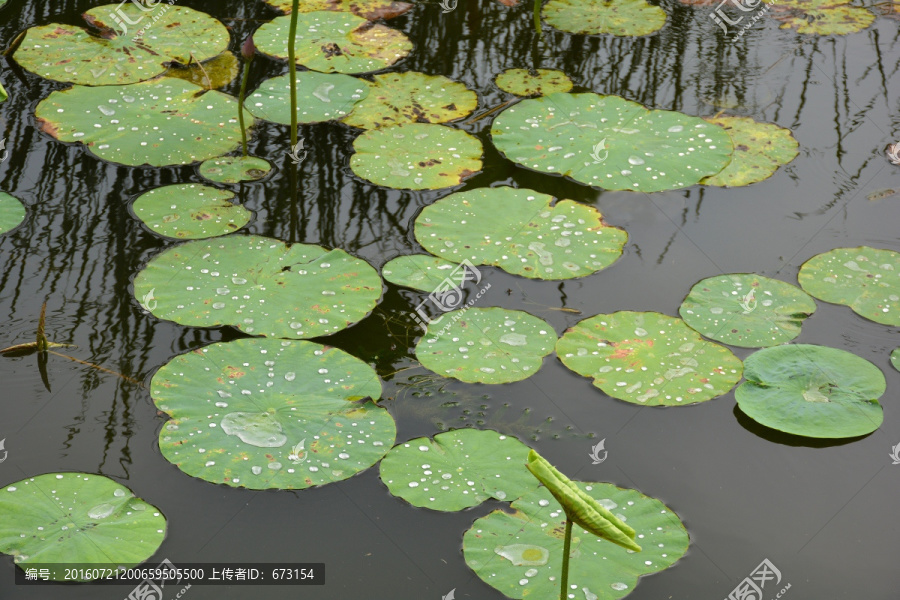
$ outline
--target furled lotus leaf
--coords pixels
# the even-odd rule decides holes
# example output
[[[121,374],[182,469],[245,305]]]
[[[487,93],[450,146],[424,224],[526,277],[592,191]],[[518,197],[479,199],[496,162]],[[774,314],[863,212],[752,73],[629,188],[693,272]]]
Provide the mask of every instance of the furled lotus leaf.
[[[848,306],[859,315],[876,322],[888,325],[900,326],[900,252],[863,246],[854,248],[838,248],[815,256],[802,265],[798,275],[799,284],[809,294],[824,301]]]
[[[538,98],[524,100],[505,110],[494,121],[491,131],[493,142],[502,153],[515,162],[534,170],[566,176],[585,184],[610,190],[657,191],[687,187],[721,171],[731,160],[732,144],[728,135],[721,127],[678,112],[647,109],[641,105],[616,96],[603,96],[592,93],[571,94],[558,93]]]
[[[616,600],[632,592],[641,576],[661,571],[675,563],[688,550],[689,536],[677,515],[657,499],[645,496],[636,490],[619,488],[609,483],[573,482],[575,486],[634,529],[643,548],[642,552],[632,552],[593,535],[575,524],[572,529],[568,583],[572,586],[572,596],[581,599]],[[541,488],[512,503],[513,513],[497,510],[476,520],[464,536],[463,550],[466,563],[484,581],[509,598],[559,598],[559,580],[563,554],[565,519],[564,510],[547,488]]]
[[[780,281],[754,274],[727,274],[702,280],[694,285],[680,307],[679,313],[688,325],[706,337],[735,346],[748,347],[768,347],[788,342],[800,334],[802,322],[817,309],[813,299],[797,287]]]
[[[745,360],[745,382],[736,389],[735,397],[740,408],[744,413],[764,426],[797,435],[816,438],[842,438],[864,435],[877,430],[883,420],[883,411],[877,399],[886,391],[885,377],[879,368],[868,361],[846,351],[820,346],[804,344],[789,344],[756,351]]]
[[[238,75],[240,71],[238,59],[232,52],[225,52],[203,63],[195,62],[187,66],[178,64],[171,67],[165,72],[165,76],[182,79],[207,89],[219,89],[231,83]]]
[[[26,211],[24,205],[17,199],[8,193],[0,191],[0,235],[8,232],[16,228],[23,222],[26,215]]]
[[[431,292],[437,289],[455,270],[459,269],[461,265],[444,259],[426,255],[408,255],[396,257],[382,267],[382,275],[384,279],[394,284],[426,292]]]
[[[207,14],[183,6],[157,3],[152,7],[140,7],[133,1],[94,7],[83,14],[85,21],[100,31],[90,31],[81,27],[57,23],[29,28],[13,57],[26,69],[44,78],[83,85],[119,85],[145,81],[163,73],[171,62],[184,64],[211,59],[227,49],[230,39],[228,31],[222,23]]]
[[[541,319],[522,311],[495,308],[470,308],[449,312],[428,324],[427,332],[419,341],[415,349],[416,356],[424,367],[442,376],[455,378],[470,383],[477,382],[495,384],[523,380],[537,372],[540,368],[544,357],[552,351],[556,336],[551,326]]]
[[[346,73],[363,73],[388,67],[407,55],[412,50],[412,44],[403,33],[380,24],[376,24],[349,13],[318,11],[298,14],[295,54],[296,63],[316,71]],[[291,16],[286,15],[275,19],[259,28],[253,37],[256,46],[260,52],[282,59],[288,59],[287,43]]]
[[[393,0],[304,0],[300,5],[300,13],[316,11],[336,11],[349,12],[368,20],[389,19],[403,14],[410,10],[414,5],[409,3]],[[266,3],[286,14],[291,13],[293,0],[265,0]]]
[[[103,160],[133,166],[147,165],[160,166],[188,164],[223,155],[233,150],[240,144],[241,136],[237,115],[238,106],[234,98],[217,91],[208,91],[191,83],[175,78],[161,78],[134,84],[96,88],[77,85],[61,91],[54,91],[36,107],[36,117],[43,130],[60,141],[83,143],[92,154]],[[246,113],[247,128],[253,125],[253,117]]]
[[[232,203],[235,193],[199,184],[176,184],[150,190],[141,195],[135,200],[132,208],[135,214],[150,230],[159,235],[175,239],[199,239],[219,236],[236,231],[248,223],[253,214],[241,205]]]
[[[378,302],[382,289],[381,280],[373,267],[339,249],[329,250],[316,245],[296,244],[289,246],[280,240],[252,235],[193,241],[167,249],[154,257],[134,279],[134,292],[145,308],[157,317],[190,326],[205,327],[229,325],[255,335],[288,338],[310,338],[334,333],[364,318]]]
[[[380,471],[382,480],[393,495],[400,497],[415,506],[444,511],[457,511],[475,506],[489,499],[512,501],[537,488],[537,482],[522,466],[530,449],[517,439],[488,430],[459,429],[436,435],[432,438],[418,438],[392,448],[381,462]]]
[[[131,568],[150,558],[163,542],[167,526],[166,519],[156,507],[134,496],[130,489],[104,476],[77,472],[44,474],[24,479],[0,488],[0,552],[12,555],[16,563],[25,568],[31,563],[54,564],[93,563]],[[82,579],[76,574],[77,580],[88,581],[93,578]]]
[[[369,85],[365,81],[348,75],[319,73],[314,71],[304,71],[296,74],[297,80],[297,123],[311,123],[338,119],[348,114],[356,103],[368,94]],[[290,75],[282,75],[265,81],[245,101],[245,108],[261,119],[287,125],[291,124]]]
[[[628,237],[626,231],[606,224],[597,209],[569,200],[556,201],[552,196],[525,189],[500,187],[477,189],[450,195],[423,209],[415,222],[415,237],[426,250],[448,260],[498,266],[510,273],[536,279],[567,279],[589,275],[607,267],[620,257]]]
[[[151,394],[157,407],[172,417],[159,432],[159,445],[164,457],[190,476],[235,487],[300,489],[345,479],[374,465],[395,442],[396,427],[390,413],[370,400],[379,398],[382,386],[374,370],[362,361],[338,349],[309,342],[262,339],[243,339],[232,342],[214,344],[176,357],[156,373],[151,383]]]
[[[551,0],[543,6],[542,14],[544,21],[553,27],[570,33],[589,34],[609,34],[619,36],[638,36],[650,34],[662,28],[666,21],[666,14],[664,10],[644,0]]]
[[[573,86],[571,79],[562,71],[547,69],[537,69],[534,75],[529,69],[509,69],[499,74],[495,80],[496,85],[502,90],[518,96],[540,96],[560,92],[569,92]]]
[[[860,31],[871,25],[875,19],[875,15],[864,7],[850,6],[848,0],[780,0],[773,5],[773,17],[782,22],[781,29],[792,28],[803,34],[826,35],[844,35]]]
[[[376,74],[369,86],[369,94],[355,105],[351,113],[344,118],[343,122],[355,127],[371,129],[407,123],[441,123],[465,117],[477,107],[477,95],[463,84],[441,76],[434,76],[416,72]]]
[[[727,393],[741,378],[741,361],[725,347],[706,341],[679,319],[653,312],[620,311],[612,314],[600,314],[582,321],[566,331],[557,344],[556,351],[563,364],[577,373],[593,379],[593,384],[610,396],[636,404],[675,406],[707,401]]]
[[[757,122],[748,117],[725,117],[707,117],[706,120],[721,127],[730,135],[734,148],[731,162],[718,174],[703,179],[701,183],[705,185],[732,187],[748,185],[771,177],[779,167],[792,161],[798,154],[799,145],[789,130],[770,123]]]
[[[457,185],[483,168],[481,158],[483,150],[480,140],[465,132],[442,125],[413,123],[366,131],[353,142],[354,152],[349,165],[356,175],[378,185],[399,189],[438,189]]]
[[[271,170],[271,165],[264,159],[251,156],[226,156],[228,157],[210,158],[199,165],[198,172],[203,178],[213,182],[229,184],[259,180],[265,177]]]

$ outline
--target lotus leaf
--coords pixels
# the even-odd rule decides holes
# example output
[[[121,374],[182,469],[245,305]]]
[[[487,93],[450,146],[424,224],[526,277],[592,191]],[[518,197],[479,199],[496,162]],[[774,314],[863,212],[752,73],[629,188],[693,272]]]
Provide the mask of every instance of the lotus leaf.
[[[525,189],[500,187],[478,189],[452,194],[425,208],[416,219],[415,234],[418,241],[428,251],[443,258],[459,262],[468,258],[472,263],[498,266],[510,273],[536,279],[567,279],[589,275],[609,266],[620,257],[628,237],[626,231],[606,224],[597,209],[569,200],[556,201],[552,196]]]
[[[427,331],[415,348],[416,356],[423,366],[440,375],[471,383],[497,384],[523,380],[537,372],[540,368],[544,357],[552,352],[556,336],[551,326],[541,319],[522,311],[495,308],[467,308],[446,313],[440,318],[429,323]]]
[[[316,245],[298,244],[290,246],[279,240],[258,236],[228,236],[217,240],[196,240],[165,250],[152,259],[134,279],[134,292],[146,309],[158,317],[189,326],[206,327],[229,325],[251,334],[287,338],[311,338],[336,332],[364,318],[378,302],[382,288],[380,277],[371,266],[339,249],[329,250]]]
[[[632,552],[588,533],[577,524],[573,525],[568,580],[573,593],[577,590],[578,598],[613,600],[631,593],[641,576],[665,570],[684,555],[689,545],[689,536],[677,515],[657,499],[646,496],[635,490],[619,488],[609,483],[573,482],[577,487],[634,529],[644,551]],[[547,488],[543,487],[512,503],[513,513],[497,510],[476,520],[464,536],[463,551],[466,562],[481,579],[510,598],[558,598],[566,516],[562,508]]]
[[[517,439],[488,430],[461,429],[438,434],[433,439],[418,438],[393,448],[384,458],[380,467],[382,480],[393,495],[400,497],[415,506],[444,511],[457,511],[475,506],[489,499],[512,501],[537,488],[538,483],[523,466],[529,451],[528,447]]]
[[[900,372],[900,346],[891,353],[890,358],[892,365]]]
[[[407,123],[441,123],[465,117],[477,107],[477,95],[463,84],[441,76],[434,76],[416,72],[375,74],[367,97],[358,102],[343,122],[355,127],[370,129]]]
[[[317,11],[298,14],[295,61],[299,65],[321,72],[360,73],[378,70],[390,66],[408,54],[413,46],[403,33],[349,13]],[[276,18],[259,28],[253,38],[256,46],[261,52],[282,59],[288,59],[288,37],[291,17],[287,15]]]
[[[381,384],[374,370],[362,361],[338,349],[309,342],[262,339],[243,339],[232,342],[216,343],[175,358],[157,372],[151,383],[151,394],[157,407],[172,417],[161,429],[158,440],[164,457],[190,476],[235,487],[300,489],[345,479],[374,465],[394,443],[396,430],[392,415],[369,399],[380,397]]]
[[[36,107],[36,117],[43,130],[63,142],[78,142],[84,144],[91,153],[103,160],[133,166],[145,165],[160,166],[187,164],[223,155],[237,148],[242,138],[237,117],[237,103],[234,98],[217,91],[208,91],[191,83],[176,78],[163,78],[130,85],[95,88],[77,85],[61,91],[54,91]],[[247,114],[248,128],[253,124],[253,117]]]
[[[647,109],[641,105],[616,96],[603,96],[592,93],[573,94],[557,93],[538,98],[524,100],[502,112],[494,122],[490,133],[497,148],[513,161],[533,170],[563,175],[585,184],[611,190],[655,191],[684,188],[722,170],[731,160],[732,144],[727,133],[720,127],[678,112]]]
[[[271,170],[271,165],[264,159],[251,156],[230,156],[208,159],[199,165],[198,172],[203,178],[213,182],[229,184],[259,180],[265,177]]]
[[[165,237],[177,239],[199,239],[219,236],[238,230],[249,222],[252,213],[243,207],[232,203],[234,196],[232,192],[198,184],[177,184],[154,189],[144,193],[134,201],[133,208],[135,214],[151,231]]]
[[[706,341],[679,319],[653,312],[620,311],[612,314],[601,314],[583,320],[565,332],[557,344],[556,351],[562,363],[577,373],[593,379],[593,384],[611,397],[638,404],[676,406],[707,401],[727,393],[741,377],[741,361],[725,347]]]
[[[460,268],[458,264],[444,259],[425,255],[409,255],[396,257],[382,267],[382,275],[384,279],[396,285],[407,287],[421,291],[431,292],[437,289],[454,270]]]
[[[782,22],[781,29],[792,28],[803,34],[828,35],[844,35],[861,31],[873,23],[875,19],[875,15],[864,7],[850,6],[849,0],[783,0],[773,6],[774,18]]]
[[[164,72],[170,63],[186,64],[192,61],[204,61],[226,51],[231,37],[223,24],[207,14],[179,5],[158,5],[154,8],[139,7],[135,2],[99,6],[88,10],[83,16],[86,22],[101,31],[95,32],[80,27],[58,23],[30,28],[13,56],[22,67],[44,78],[83,85],[121,85],[148,80]],[[139,34],[140,27],[152,24],[143,34]],[[130,30],[127,23],[136,23]]]
[[[22,203],[17,199],[8,193],[0,191],[0,235],[8,232],[16,228],[23,222],[26,215],[26,210]]]
[[[747,117],[725,117],[706,117],[707,121],[723,128],[730,135],[734,148],[731,162],[720,172],[701,181],[705,185],[733,187],[748,185],[769,178],[780,166],[791,162],[798,154],[798,143],[793,137],[790,130],[768,123],[761,123]]]
[[[848,306],[859,315],[876,322],[888,325],[900,326],[900,252],[863,246],[854,248],[838,248],[815,256],[802,265],[798,275],[799,284],[809,294],[824,301]]]
[[[619,36],[640,36],[652,33],[662,28],[666,21],[666,14],[664,10],[644,0],[551,0],[543,6],[543,19],[554,28],[571,33],[586,34],[609,34]]]
[[[393,0],[304,0],[300,5],[299,12],[326,11],[337,11],[350,12],[358,16],[369,20],[388,19],[404,14],[415,5],[409,3]],[[292,0],[265,0],[265,2],[284,13],[290,13],[292,8]]]
[[[750,417],[764,426],[796,435],[817,438],[843,438],[864,435],[875,431],[883,422],[883,411],[877,399],[886,391],[885,377],[879,368],[868,361],[846,351],[820,346],[804,344],[790,344],[757,351],[745,360],[745,382],[736,389],[735,397],[741,410]]]
[[[353,145],[355,152],[350,161],[351,168],[356,175],[375,184],[398,189],[438,189],[457,185],[480,170],[482,166],[481,158],[483,150],[480,140],[465,132],[441,125],[413,123],[366,131],[355,140]]]
[[[311,123],[338,119],[348,114],[356,103],[367,95],[369,86],[365,81],[344,74],[327,74],[310,71],[296,73],[297,87],[298,123]],[[245,108],[261,119],[287,125],[291,124],[290,75],[284,75],[264,81],[260,86],[245,102]]]
[[[16,563],[24,568],[30,563],[57,564],[88,563],[133,567],[150,558],[163,542],[167,526],[165,517],[152,505],[134,496],[130,489],[104,476],[74,472],[44,474],[28,478],[0,488],[0,552],[12,555]]]
[[[0,84],[0,103],[5,102],[8,98],[8,94],[4,87],[3,86],[1,82]]]
[[[573,86],[571,79],[562,71],[546,69],[538,69],[533,73],[527,69],[509,69],[498,75],[495,81],[496,85],[502,90],[518,96],[540,96],[558,92],[569,92]]]
[[[706,337],[735,346],[746,347],[768,347],[788,342],[800,334],[802,322],[816,310],[816,304],[812,298],[795,286],[773,279],[753,274],[729,274],[704,279],[694,285],[680,307],[680,315],[688,325]]]
[[[231,83],[238,75],[240,71],[239,62],[233,53],[225,52],[209,60],[202,63],[194,62],[188,66],[180,65],[174,65],[165,72],[165,76],[182,79],[208,89],[219,89]]]

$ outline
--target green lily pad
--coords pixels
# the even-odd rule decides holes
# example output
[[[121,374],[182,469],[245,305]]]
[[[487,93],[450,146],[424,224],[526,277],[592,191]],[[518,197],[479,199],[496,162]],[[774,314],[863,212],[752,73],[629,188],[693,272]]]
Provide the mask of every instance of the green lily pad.
[[[681,320],[655,312],[620,311],[612,314],[601,314],[583,320],[565,332],[557,344],[556,351],[563,364],[580,375],[593,378],[593,384],[609,396],[634,403],[651,406],[678,406],[707,401],[727,393],[741,378],[741,361],[723,346],[704,340]]]
[[[743,347],[767,347],[789,342],[800,334],[802,322],[816,310],[815,301],[800,289],[787,283],[754,274],[728,274],[705,279],[695,284],[681,305],[679,312],[686,324],[706,337],[731,345]]]
[[[393,448],[381,462],[380,470],[381,478],[392,494],[401,498],[413,505],[443,511],[457,511],[475,506],[489,499],[512,501],[538,488],[538,483],[523,466],[530,448],[514,437],[509,437],[490,430],[459,429],[435,435],[433,439],[418,438]]]
[[[264,339],[243,339],[232,342],[216,343],[174,358],[153,376],[150,392],[157,407],[172,417],[159,432],[159,446],[165,458],[187,474],[210,482],[254,489],[301,489],[345,479],[374,465],[395,442],[396,428],[392,415],[369,399],[381,396],[381,384],[375,371],[362,361],[338,349],[304,341],[288,341]]]
[[[569,77],[561,71],[548,69],[537,69],[535,75],[527,69],[509,69],[499,74],[495,80],[496,85],[502,90],[515,95],[525,97],[546,95],[553,93],[570,91],[574,85]]]
[[[0,84],[0,103],[5,102],[8,98],[8,94],[4,87],[3,86],[1,82]]]
[[[426,255],[407,255],[397,257],[386,263],[382,269],[382,275],[384,279],[396,285],[407,287],[421,291],[432,292],[438,288],[456,269],[460,268],[459,264],[444,259]]]
[[[361,73],[378,70],[391,66],[410,52],[413,46],[408,38],[401,32],[348,13],[317,11],[298,14],[295,54],[296,63],[312,70],[330,73]],[[287,41],[289,36],[290,15],[278,17],[259,28],[253,37],[257,49],[262,53],[282,59],[288,59]]]
[[[658,572],[668,568],[684,555],[689,545],[688,533],[677,515],[657,499],[646,496],[636,490],[619,488],[608,483],[572,482],[636,531],[642,552],[632,552],[589,533],[575,523],[572,528],[568,582],[577,598],[613,600],[631,593],[642,575]],[[547,488],[543,487],[512,503],[513,513],[497,510],[476,520],[464,535],[463,550],[466,563],[482,580],[510,598],[557,598],[559,594],[559,576],[561,571],[566,516],[562,508]]]
[[[23,222],[26,215],[26,210],[23,204],[17,199],[8,193],[0,191],[0,235],[8,232],[16,228]]]
[[[860,31],[871,25],[875,19],[875,15],[864,7],[850,6],[848,0],[786,0],[773,6],[773,17],[782,23],[780,27],[784,29],[794,29],[803,34],[826,35],[844,35]]]
[[[151,557],[163,542],[167,526],[165,518],[156,507],[134,496],[130,489],[106,477],[86,473],[64,472],[44,474],[21,480],[0,489],[0,552],[12,555],[16,563],[24,568],[30,563],[90,563],[113,564],[128,568],[135,566]]]
[[[225,52],[209,60],[201,63],[194,62],[189,65],[174,64],[165,72],[165,76],[182,79],[207,89],[219,89],[234,81],[240,72],[240,66],[238,60],[232,52]]]
[[[358,176],[377,185],[399,189],[438,189],[457,185],[481,170],[483,149],[480,141],[466,132],[441,125],[413,123],[366,131],[353,142],[354,152],[350,162],[351,169]]]
[[[619,36],[640,36],[652,33],[662,28],[667,18],[664,10],[643,0],[551,0],[543,6],[542,15],[545,22],[557,29],[571,33],[584,34],[609,34]]]
[[[219,236],[234,232],[247,224],[253,214],[241,205],[232,203],[235,193],[199,184],[176,184],[153,189],[141,195],[134,201],[133,208],[135,214],[151,231],[165,237],[176,239],[199,239]]]
[[[154,257],[134,279],[134,293],[147,310],[159,318],[190,326],[205,327],[229,325],[255,335],[288,338],[310,338],[334,333],[364,318],[377,304],[382,290],[381,279],[371,266],[339,249],[329,250],[316,245],[296,244],[289,246],[280,240],[252,235],[192,241],[166,250]]]
[[[534,170],[566,176],[585,184],[609,190],[657,191],[682,188],[696,184],[703,178],[720,172],[731,160],[732,144],[728,135],[722,128],[698,118],[671,111],[649,110],[639,104],[614,96],[603,96],[592,93],[572,94],[558,93],[538,98],[524,100],[505,110],[493,122],[491,133],[495,146],[512,161]]]
[[[77,85],[61,91],[54,91],[36,107],[36,117],[43,130],[60,141],[82,143],[93,154],[102,160],[132,166],[148,165],[161,166],[187,164],[223,155],[237,148],[242,138],[237,117],[237,103],[234,98],[217,91],[208,91],[191,83],[176,78],[161,78],[156,80],[128,85],[96,88]],[[247,128],[253,125],[253,117],[246,114]]]
[[[312,123],[338,119],[346,115],[352,110],[354,105],[367,95],[369,87],[365,81],[344,74],[328,74],[311,71],[297,72],[297,123]],[[291,125],[290,78],[289,74],[265,80],[245,101],[245,108],[261,119],[287,125]]]
[[[389,19],[403,14],[410,10],[414,5],[409,3],[392,0],[305,0],[300,3],[299,13],[318,11],[336,11],[349,12],[368,20]],[[292,0],[264,0],[268,4],[288,15],[292,9]]]
[[[900,370],[900,346],[891,353],[890,358],[891,362],[895,369]]]
[[[757,122],[748,117],[707,117],[705,120],[721,127],[730,135],[734,148],[731,162],[718,174],[703,179],[701,183],[705,185],[732,187],[748,185],[768,178],[781,166],[789,163],[797,156],[799,144],[793,137],[791,131],[773,124]]]
[[[886,391],[885,378],[880,369],[868,361],[846,351],[820,346],[804,344],[793,344],[764,349],[754,353],[745,360],[744,382],[735,390],[735,397],[741,410],[751,418],[767,427],[797,435],[816,438],[840,438],[861,436],[875,431],[883,422],[883,411],[877,399]]]
[[[271,170],[271,164],[264,159],[251,156],[229,156],[209,159],[199,165],[198,172],[203,178],[213,182],[228,184],[259,180],[265,177]]]
[[[442,376],[455,378],[465,382],[496,384],[523,380],[540,370],[544,357],[552,352],[557,337],[551,326],[541,319],[522,311],[495,308],[470,308],[449,312],[428,324],[427,332],[419,341],[415,349],[416,356],[424,367]]]
[[[163,73],[172,62],[186,64],[192,60],[203,61],[212,58],[226,50],[230,41],[229,32],[222,23],[205,13],[178,5],[161,5],[153,9],[139,8],[134,2],[99,6],[84,12],[85,21],[100,31],[90,31],[81,27],[58,23],[30,28],[13,56],[22,67],[46,79],[83,85],[119,85],[145,81]],[[141,37],[135,37],[139,30],[152,24]]]
[[[856,313],[870,320],[887,325],[900,325],[900,252],[863,246],[854,248],[838,248],[815,256],[801,266],[798,277],[801,287],[811,295],[827,302],[849,306]]]
[[[369,86],[369,94],[355,105],[351,113],[342,120],[345,124],[365,129],[371,129],[407,123],[442,123],[465,117],[477,107],[477,95],[463,84],[441,76],[434,76],[416,72],[376,74]]]
[[[415,237],[426,250],[445,259],[461,262],[466,259],[475,264],[494,265],[510,273],[536,279],[566,279],[586,276],[609,266],[620,257],[628,237],[626,231],[606,224],[597,209],[569,200],[556,201],[552,196],[525,189],[499,187],[478,189],[452,194],[423,209],[415,222]]]

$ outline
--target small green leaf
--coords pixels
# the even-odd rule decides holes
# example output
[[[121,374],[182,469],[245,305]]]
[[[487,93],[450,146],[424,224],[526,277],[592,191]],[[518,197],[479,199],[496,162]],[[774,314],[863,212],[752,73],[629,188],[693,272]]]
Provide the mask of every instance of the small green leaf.
[[[900,370],[900,346],[891,353],[890,358],[891,362],[895,369]]]
[[[454,270],[460,268],[459,264],[440,258],[424,255],[409,255],[396,257],[382,267],[382,275],[384,279],[394,284],[426,292],[434,292]]]
[[[210,158],[199,165],[198,172],[203,178],[213,182],[228,184],[259,180],[268,175],[272,168],[269,162],[261,158],[250,156],[226,156],[228,157]]]
[[[496,85],[502,90],[515,95],[524,97],[533,96],[541,96],[559,92],[569,92],[573,86],[571,79],[562,71],[547,69],[537,69],[534,75],[529,69],[509,69],[499,74],[495,80]]]
[[[23,204],[17,199],[6,192],[0,191],[0,235],[10,232],[17,227],[23,222],[26,215],[26,210]]]
[[[706,117],[707,121],[723,128],[731,138],[734,148],[731,162],[718,174],[703,179],[700,183],[706,185],[732,187],[743,186],[758,182],[771,177],[779,167],[792,161],[798,154],[799,143],[793,138],[791,131],[773,124],[757,122],[747,117],[725,117]]]
[[[176,184],[151,190],[141,195],[134,201],[133,208],[135,214],[150,230],[159,235],[175,239],[199,239],[219,236],[236,231],[248,223],[252,214],[240,205],[233,204],[234,193],[199,184]]]
[[[348,75],[319,73],[314,71],[303,71],[296,74],[297,80],[297,102],[298,108],[297,123],[312,123],[338,119],[346,115],[352,110],[354,105],[369,93],[369,85],[365,81]],[[246,99],[245,108],[261,119],[287,125],[291,124],[290,76],[286,74],[263,81],[259,88]]]
[[[551,0],[544,5],[542,12],[544,20],[554,28],[571,33],[586,34],[609,34],[619,36],[640,36],[652,33],[662,28],[666,21],[666,14],[664,10],[643,0]]]

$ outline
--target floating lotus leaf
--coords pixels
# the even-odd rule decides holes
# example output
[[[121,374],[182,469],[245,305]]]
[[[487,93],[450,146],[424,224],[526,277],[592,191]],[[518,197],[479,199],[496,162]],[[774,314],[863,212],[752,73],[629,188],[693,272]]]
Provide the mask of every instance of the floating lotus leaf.
[[[764,349],[754,353],[745,360],[744,382],[735,390],[735,397],[741,410],[751,418],[767,427],[797,435],[816,438],[840,438],[860,436],[874,431],[882,424],[883,414],[878,398],[886,391],[885,377],[879,368],[868,361],[846,351],[820,346],[804,344],[793,344]]]
[[[26,211],[24,205],[17,199],[8,193],[0,191],[0,235],[8,232],[16,228],[23,222],[26,215]]]
[[[300,3],[299,13],[318,11],[335,11],[350,12],[358,16],[369,20],[388,19],[404,14],[414,6],[413,4],[392,0],[305,0]],[[292,9],[292,0],[264,0],[267,4],[289,15]]]
[[[900,326],[900,252],[863,246],[854,248],[838,248],[815,256],[802,265],[798,275],[799,284],[809,294],[824,301],[848,306],[859,315],[876,322],[888,325]]]
[[[650,34],[662,28],[666,21],[666,14],[664,10],[643,0],[551,0],[544,5],[542,13],[544,20],[554,28],[571,33],[586,34],[609,34],[619,36],[638,36]]]
[[[791,162],[797,155],[799,145],[789,130],[770,123],[761,123],[747,117],[706,117],[707,121],[723,128],[730,135],[734,148],[731,162],[719,173],[700,181],[705,185],[733,187],[748,185],[768,178],[781,166]]]
[[[3,86],[1,82],[0,84],[0,103],[5,102],[8,98],[8,94],[4,87]]]
[[[264,159],[251,156],[229,156],[209,159],[199,165],[198,172],[203,178],[213,182],[229,184],[259,180],[265,177],[271,170],[271,165]]]
[[[872,24],[875,19],[875,15],[864,7],[850,6],[848,0],[786,0],[783,2],[779,1],[773,8],[773,17],[782,22],[781,29],[792,28],[803,34],[826,35],[844,35],[860,31]]]
[[[681,558],[688,549],[689,536],[677,515],[657,499],[646,496],[635,490],[619,488],[609,483],[573,482],[576,486],[633,528],[643,551],[632,552],[595,536],[573,523],[568,582],[576,598],[614,600],[632,592],[641,576],[664,570]],[[463,550],[466,563],[484,581],[509,598],[558,598],[566,516],[562,508],[547,489],[543,487],[512,503],[513,513],[497,510],[476,520],[464,535]]]
[[[562,71],[547,69],[537,69],[535,75],[527,69],[509,69],[498,75],[495,81],[496,85],[502,90],[518,96],[540,96],[558,92],[569,92],[573,86],[571,79]]]
[[[525,312],[496,308],[470,308],[449,312],[428,324],[428,329],[415,348],[416,356],[424,367],[440,375],[471,383],[497,384],[523,380],[537,372],[540,368],[544,357],[553,351],[556,336],[551,326],[541,319]]]
[[[380,465],[381,478],[392,494],[400,497],[415,506],[444,511],[457,511],[475,506],[489,499],[512,501],[538,488],[538,483],[523,466],[530,448],[518,440],[489,430],[461,429],[438,434],[432,438],[418,438],[392,448]]]
[[[814,300],[798,288],[787,283],[754,274],[727,274],[702,280],[694,285],[680,307],[679,313],[688,325],[706,337],[734,346],[747,347],[768,347],[788,342],[800,334],[802,322],[817,309]]]
[[[13,56],[22,67],[44,78],[83,85],[121,85],[148,80],[163,73],[172,62],[186,64],[192,61],[203,61],[216,56],[227,49],[230,39],[228,31],[222,23],[207,14],[179,5],[169,5],[157,3],[156,7],[140,7],[135,3],[108,4],[90,9],[83,16],[86,22],[101,31],[92,31],[76,26],[58,23],[30,28]],[[136,37],[143,26],[147,28],[143,35]]]
[[[370,129],[407,123],[441,123],[465,117],[477,107],[477,95],[463,84],[441,76],[433,76],[415,72],[375,74],[367,97],[358,102],[343,122],[355,127]]]
[[[58,564],[97,563],[131,568],[151,557],[163,542],[167,526],[165,517],[152,505],[134,496],[130,489],[108,478],[98,475],[74,472],[45,474],[21,480],[0,489],[0,552],[12,555],[16,563],[24,568],[30,563]]]
[[[611,397],[639,404],[677,406],[707,401],[727,393],[741,378],[741,362],[725,347],[706,341],[679,319],[653,312],[620,311],[612,314],[601,314],[583,320],[565,332],[557,344],[556,351],[562,363],[577,373],[593,379],[593,384]]]
[[[687,187],[721,171],[731,161],[732,145],[729,136],[722,128],[698,118],[671,111],[649,110],[641,105],[616,96],[603,96],[591,93],[573,94],[558,93],[520,102],[502,112],[494,121],[491,132],[494,143],[508,158],[530,169],[566,176],[585,184],[611,190],[657,191]]]
[[[199,239],[219,236],[236,231],[248,223],[252,213],[239,204],[232,203],[235,193],[199,184],[177,184],[154,189],[142,194],[134,201],[133,208],[135,214],[151,231],[165,237],[176,239]]]
[[[165,72],[165,76],[182,79],[207,89],[219,89],[231,83],[238,75],[240,71],[240,65],[234,54],[230,52],[225,52],[209,60],[202,63],[194,62],[188,66],[182,65],[174,65]]]
[[[353,145],[355,152],[350,161],[351,168],[356,175],[378,185],[399,189],[438,189],[457,185],[480,170],[482,166],[481,158],[483,150],[480,140],[465,132],[441,125],[413,123],[367,131],[357,138]]]
[[[311,71],[297,72],[297,123],[311,123],[338,119],[348,114],[359,100],[367,95],[369,86],[365,81],[344,74],[328,74]],[[261,119],[287,125],[291,125],[290,78],[289,74],[265,80],[245,101],[245,108]]]
[[[412,44],[403,33],[379,24],[373,24],[365,19],[349,13],[316,11],[298,14],[295,54],[296,63],[313,70],[329,73],[363,73],[388,67],[407,55],[412,50]],[[263,53],[282,59],[288,59],[287,43],[291,16],[286,15],[275,19],[259,28],[253,36],[256,47]]]
[[[264,339],[243,339],[232,342],[216,343],[175,358],[157,372],[151,383],[151,394],[157,407],[172,417],[160,430],[159,441],[163,456],[187,474],[210,482],[255,489],[300,489],[346,479],[374,465],[394,443],[396,428],[391,414],[368,399],[380,397],[381,384],[372,367],[339,349],[304,341],[288,341]]]
[[[241,135],[237,117],[237,103],[234,98],[217,91],[208,91],[191,83],[176,78],[162,78],[156,80],[129,85],[95,88],[77,85],[61,91],[54,91],[36,107],[36,117],[43,130],[63,142],[79,142],[100,159],[131,166],[149,165],[160,166],[187,164],[223,155],[235,149],[240,143]],[[253,118],[246,114],[247,128],[253,124]]]
[[[893,366],[900,372],[900,348],[896,348],[890,355],[890,359]]]
[[[440,258],[424,255],[409,255],[396,257],[382,267],[382,275],[384,279],[396,285],[407,287],[421,291],[431,292],[437,289],[454,270],[461,268],[459,264]]]
[[[329,250],[316,245],[298,244],[290,246],[279,240],[258,236],[229,236],[216,240],[197,240],[167,249],[153,258],[134,279],[134,294],[157,317],[190,326],[205,327],[229,325],[255,335],[288,338],[310,338],[334,333],[364,318],[378,302],[382,288],[380,277],[371,266],[339,249]]]
[[[445,259],[461,262],[466,258],[473,263],[497,266],[510,273],[536,279],[567,279],[589,275],[609,266],[621,256],[628,234],[623,230],[606,224],[597,209],[569,200],[556,201],[552,196],[525,189],[499,187],[478,189],[452,194],[423,209],[415,223],[415,237],[426,250]]]

